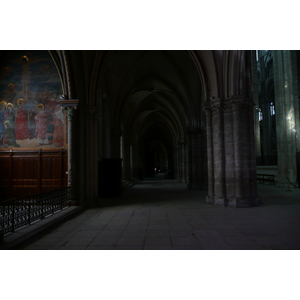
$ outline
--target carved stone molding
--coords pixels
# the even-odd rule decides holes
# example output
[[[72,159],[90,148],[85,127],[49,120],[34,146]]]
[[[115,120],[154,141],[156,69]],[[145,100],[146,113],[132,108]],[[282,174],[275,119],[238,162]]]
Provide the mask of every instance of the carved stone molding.
[[[247,110],[254,105],[253,101],[251,101],[247,98],[243,96],[237,95],[239,96],[232,96],[229,98],[211,98],[210,101],[206,101],[202,107],[208,116],[209,116],[211,112],[214,116],[215,115],[222,112],[222,111],[226,113],[233,111],[240,110]]]

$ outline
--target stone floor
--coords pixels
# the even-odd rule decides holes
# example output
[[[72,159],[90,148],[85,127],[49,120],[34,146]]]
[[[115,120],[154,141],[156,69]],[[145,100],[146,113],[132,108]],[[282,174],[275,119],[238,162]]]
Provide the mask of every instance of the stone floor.
[[[206,191],[187,190],[185,184],[170,180],[153,181],[148,180],[136,185],[131,189],[124,191],[122,197],[106,200],[107,204],[103,207],[87,210],[31,243],[21,248],[27,250],[184,250],[300,250],[300,189],[288,190],[270,186],[259,185],[259,193],[262,197],[263,205],[258,207],[242,208],[217,207],[205,204]]]

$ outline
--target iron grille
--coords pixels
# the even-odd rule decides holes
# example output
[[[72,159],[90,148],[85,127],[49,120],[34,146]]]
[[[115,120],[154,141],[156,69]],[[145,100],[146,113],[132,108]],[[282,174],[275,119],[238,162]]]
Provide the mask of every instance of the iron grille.
[[[70,188],[65,188],[35,195],[6,201],[0,203],[0,236],[10,232],[13,232],[23,227],[43,219],[57,212],[62,210],[70,205]]]

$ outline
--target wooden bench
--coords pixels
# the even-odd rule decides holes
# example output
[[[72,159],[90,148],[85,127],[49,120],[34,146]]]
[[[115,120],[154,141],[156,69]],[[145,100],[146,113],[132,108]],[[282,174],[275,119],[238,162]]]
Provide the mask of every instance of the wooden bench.
[[[268,174],[256,174],[256,176],[258,183],[262,183],[263,184],[268,183],[270,185],[275,185],[274,175]]]

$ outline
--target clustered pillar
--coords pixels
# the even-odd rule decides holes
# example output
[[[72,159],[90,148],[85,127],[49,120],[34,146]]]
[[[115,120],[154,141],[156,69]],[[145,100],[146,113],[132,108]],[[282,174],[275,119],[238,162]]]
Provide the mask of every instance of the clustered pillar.
[[[227,99],[213,99],[205,103],[204,108],[206,112],[207,140],[208,183],[208,190],[207,203],[218,205],[241,207],[246,207],[259,205],[260,201],[257,194],[254,145],[253,118],[253,106],[251,101],[241,96],[234,96]]]
[[[85,175],[85,189],[86,193],[85,198],[85,202],[88,207],[94,207],[99,204],[98,187],[98,167],[95,167],[95,165],[98,161],[98,142],[97,144],[98,136],[98,124],[100,115],[97,107],[84,107],[85,121],[85,168],[86,168]]]
[[[297,66],[294,62],[296,61],[295,55],[296,55],[295,51],[285,51],[274,51],[274,78],[275,100],[277,145],[278,161],[278,173],[277,184],[280,186],[285,186],[290,183],[296,183],[297,178],[300,174],[297,174],[297,149],[299,152],[300,144],[298,137],[300,129],[299,102],[298,93]]]
[[[187,171],[188,174],[187,179],[187,184],[189,189],[203,189],[207,188],[207,158],[206,145],[205,128],[195,126],[193,127],[188,127],[186,133],[186,140],[187,162],[187,166],[188,164]]]

